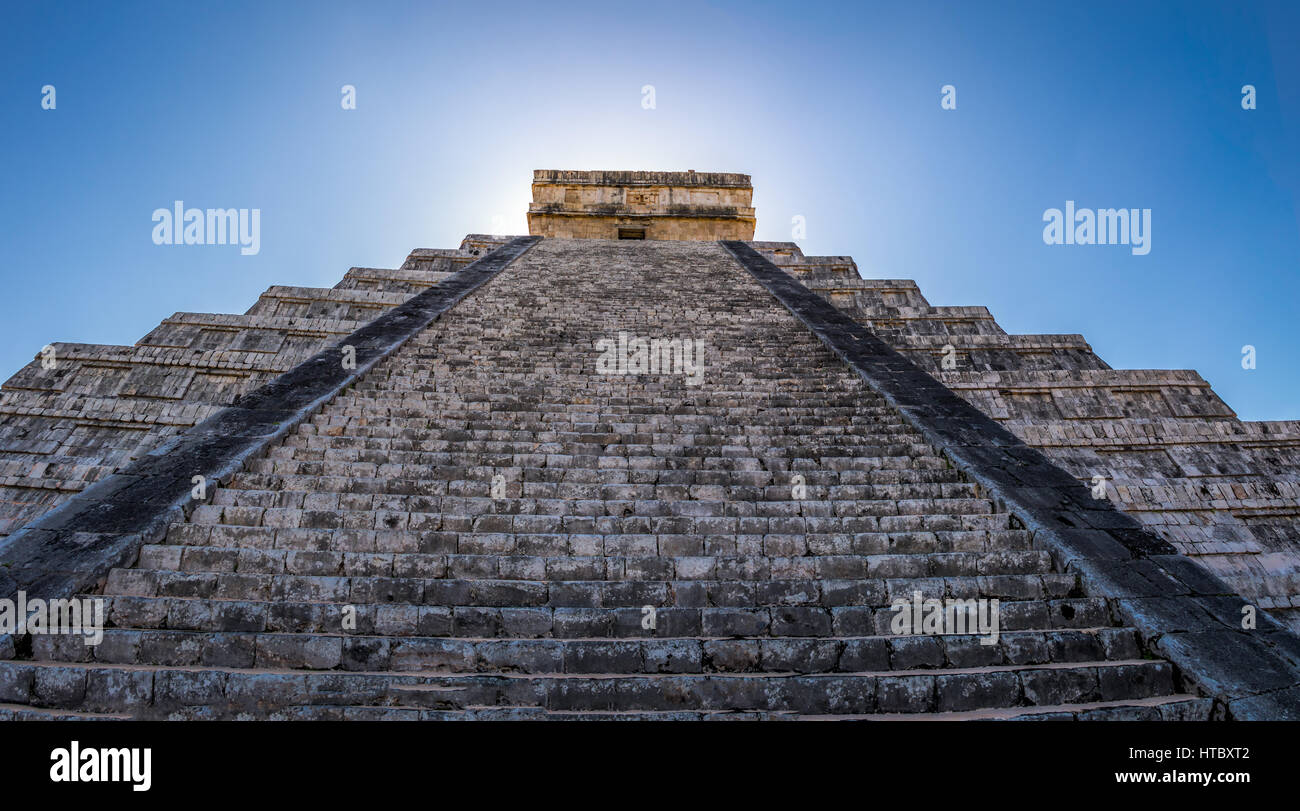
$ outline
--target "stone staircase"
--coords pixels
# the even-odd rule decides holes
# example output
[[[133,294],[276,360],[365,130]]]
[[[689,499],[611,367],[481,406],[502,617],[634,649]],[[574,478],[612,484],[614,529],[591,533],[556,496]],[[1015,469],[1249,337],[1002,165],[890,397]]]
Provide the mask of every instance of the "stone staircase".
[[[175,312],[132,346],[51,343],[49,359],[42,353],[0,386],[0,537],[10,534],[200,422],[417,293],[441,281],[503,242],[488,235],[468,235],[458,249],[416,249],[400,269],[352,268],[334,288],[272,285],[244,315]]]
[[[110,626],[96,648],[74,637],[32,636],[30,649],[0,663],[0,718],[369,719],[1206,718],[1213,702],[1187,693],[1170,663],[1148,656],[1135,630],[1118,624],[1106,599],[1082,592],[1074,576],[1059,573],[1028,531],[986,498],[714,243],[577,241],[545,239],[238,474],[129,567],[112,570],[103,591]],[[1000,599],[1000,639],[989,646],[973,635],[892,635],[893,602],[923,597]],[[597,340],[636,337],[705,341],[705,372],[697,386],[681,374],[597,375]]]
[[[857,266],[848,256],[805,256],[795,243],[753,242],[753,247],[946,385],[1088,486],[1103,476],[1110,501],[1229,584],[1238,593],[1296,631],[1300,625],[1300,421],[1242,421],[1199,374],[1191,370],[1113,369],[1094,353],[1082,335],[1009,335],[984,307],[932,307],[912,280],[859,278]]]

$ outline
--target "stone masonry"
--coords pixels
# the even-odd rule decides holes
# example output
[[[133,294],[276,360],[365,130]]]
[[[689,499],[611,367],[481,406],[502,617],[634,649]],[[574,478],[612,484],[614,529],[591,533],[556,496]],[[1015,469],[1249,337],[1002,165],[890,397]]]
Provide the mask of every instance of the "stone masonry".
[[[756,249],[930,372],[949,387],[1090,486],[1103,476],[1108,498],[1258,605],[1294,628],[1300,628],[1300,423],[1293,421],[1242,422],[1197,373],[1189,370],[1112,370],[1079,335],[1008,335],[984,307],[936,307],[929,304],[911,280],[862,279],[850,256],[807,257],[792,243],[753,243]]]
[[[667,172],[597,172],[536,170],[532,184],[533,199],[528,212],[529,234],[565,238],[678,240],[752,239],[756,223],[749,175],[730,173]]]
[[[0,535],[8,534],[125,464],[208,417],[248,392],[457,270],[505,240],[471,234],[458,250],[416,250],[399,269],[352,268],[335,288],[270,287],[244,315],[175,313],[132,347],[55,343],[52,369],[39,356],[3,384],[0,401]]]
[[[1111,371],[1079,336],[1006,336],[983,308],[931,308],[909,282],[862,280],[848,257],[804,257],[792,243],[709,242],[753,237],[747,175],[537,172],[542,188],[589,184],[601,198],[634,188],[743,187],[736,217],[698,218],[698,211],[664,206],[643,222],[647,233],[618,239],[467,237],[457,251],[414,250],[400,270],[353,268],[333,290],[271,287],[245,316],[176,313],[132,348],[56,344],[54,369],[35,360],[0,390],[0,445],[7,541],[0,541],[0,595],[103,596],[110,621],[100,646],[65,636],[0,637],[0,718],[585,719],[610,718],[1293,718],[1300,710],[1300,640],[1262,615],[1258,633],[1239,629],[1240,593],[1293,621],[1295,526],[1294,426],[1241,424],[1194,373]],[[987,646],[974,633],[931,636],[892,633],[893,602],[913,596],[1001,601],[1001,638]],[[599,374],[600,342],[620,335],[704,343],[703,374]],[[956,393],[1065,468],[1063,473],[957,398],[943,411],[928,389]],[[1111,499],[1082,505],[1076,491],[1102,461]],[[445,287],[455,292],[414,321],[406,310]],[[904,354],[853,357],[876,334]],[[360,343],[356,372],[339,372],[339,345]],[[201,502],[185,496],[192,471],[215,483]],[[1209,546],[1235,532],[1256,545]],[[564,228],[564,219],[533,220],[533,231]],[[1199,574],[1178,549],[1228,580]]]

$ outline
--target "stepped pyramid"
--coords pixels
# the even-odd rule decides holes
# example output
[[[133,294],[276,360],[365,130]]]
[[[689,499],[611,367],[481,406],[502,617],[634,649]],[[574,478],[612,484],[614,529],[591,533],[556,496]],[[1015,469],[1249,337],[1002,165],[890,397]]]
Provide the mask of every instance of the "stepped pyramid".
[[[527,237],[468,236],[457,250],[414,250],[400,269],[352,268],[334,289],[271,287],[244,316],[176,313],[131,348],[59,343],[8,381],[0,394],[4,540],[0,542],[0,598],[102,598],[108,624],[97,646],[71,634],[0,634],[0,719],[585,719],[987,718],[1174,719],[1300,717],[1297,423],[1241,423],[1195,372],[1110,370],[1078,335],[1006,335],[983,307],[930,307],[911,281],[861,279],[850,257],[805,257],[794,243],[754,242],[750,177],[723,173],[537,171]],[[921,599],[998,601],[999,633],[898,633],[898,605]],[[644,340],[674,341],[657,370],[602,366],[603,353]],[[1107,477],[1107,499],[1092,495],[1095,475]]]

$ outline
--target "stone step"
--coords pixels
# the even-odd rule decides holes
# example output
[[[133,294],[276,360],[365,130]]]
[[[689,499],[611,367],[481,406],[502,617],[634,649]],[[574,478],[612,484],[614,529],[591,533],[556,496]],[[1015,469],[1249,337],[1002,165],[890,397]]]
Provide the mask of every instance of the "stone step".
[[[198,523],[222,523],[206,520],[218,514],[214,507],[222,507],[235,519],[225,523],[245,526],[245,510],[296,509],[317,512],[372,512],[379,508],[405,512],[440,512],[465,505],[460,499],[474,498],[493,503],[492,515],[538,515],[526,509],[537,504],[518,503],[520,498],[544,500],[548,517],[572,513],[577,502],[637,502],[668,511],[682,511],[677,505],[684,502],[738,502],[759,488],[732,488],[708,484],[624,484],[524,482],[513,485],[501,481],[502,498],[492,498],[493,483],[489,480],[454,480],[446,483],[445,494],[430,492],[429,497],[438,496],[438,503],[426,502],[435,510],[415,510],[369,506],[358,508],[338,496],[303,490],[220,490],[202,506],[208,508]],[[791,485],[770,487],[781,497],[766,503],[784,503],[784,507],[768,507],[807,516],[916,515],[964,515],[992,513],[989,501],[973,497],[973,488],[950,484],[938,492],[925,493],[922,486],[893,487],[897,492],[862,493],[858,487],[840,498],[791,498]],[[444,490],[436,485],[425,490]]]
[[[761,511],[742,513],[735,502],[694,500],[626,499],[549,500],[545,507],[553,512],[526,513],[492,509],[492,499],[466,497],[459,503],[443,503],[441,512],[411,512],[381,509],[346,509],[316,510],[301,508],[196,506],[190,519],[197,525],[240,527],[365,530],[424,533],[502,533],[518,535],[557,534],[646,535],[656,518],[757,520],[761,523],[741,523],[734,532],[713,534],[760,535],[789,534],[798,530],[781,531],[800,521],[804,532],[819,534],[867,534],[1011,529],[1008,514],[980,512],[989,505],[978,500],[947,500],[970,511],[942,513],[926,500],[907,502],[860,502],[834,506],[840,514],[802,516],[800,502],[766,502]],[[640,544],[644,539],[632,537],[628,544]]]
[[[282,453],[252,467],[250,473],[356,475],[369,479],[378,469],[395,478],[411,470],[423,476],[439,472],[499,468],[518,469],[521,477],[526,469],[553,471],[572,469],[574,477],[604,470],[662,471],[705,470],[778,473],[803,470],[827,475],[853,471],[944,469],[942,458],[909,445],[880,446],[876,445],[853,446],[837,443],[835,447],[812,443],[753,446],[680,445],[656,449],[654,445],[562,445],[538,441],[510,444],[490,439],[462,443],[429,440],[419,442],[419,450],[406,452],[408,459],[395,458],[399,452],[383,449],[358,451],[354,446],[327,458],[325,451],[295,449],[293,455]],[[922,466],[900,466],[901,459],[924,459]]]
[[[427,710],[416,713],[410,710],[391,708],[360,708],[355,717],[373,720],[423,720],[568,721],[760,721],[793,720],[821,721],[906,720],[917,721],[938,720],[961,721],[972,720],[1053,721],[1072,720],[1091,721],[1114,720],[1177,721],[1205,721],[1211,718],[1212,700],[1183,694],[1155,698],[1026,708],[1022,707],[968,712],[860,715],[800,715],[795,713],[726,711],[701,712],[681,711],[638,712],[618,711],[551,711],[526,707],[470,707],[463,711]]]
[[[885,508],[881,502],[890,502],[906,509],[921,504],[939,509],[950,503],[961,502],[959,514],[993,512],[988,502],[975,496],[978,487],[970,483],[871,485],[839,485],[828,488],[810,488],[802,482],[804,497],[792,497],[792,485],[788,483],[759,485],[729,485],[710,483],[681,483],[670,480],[679,477],[665,476],[666,481],[636,482],[627,480],[637,476],[626,471],[613,471],[599,478],[605,481],[585,481],[564,475],[564,481],[518,480],[498,479],[503,498],[493,498],[494,477],[489,467],[479,478],[437,480],[429,495],[447,495],[453,498],[485,498],[511,506],[511,497],[549,498],[555,501],[604,500],[606,495],[618,494],[611,501],[627,500],[629,488],[648,492],[647,501],[712,500],[739,501],[744,496],[772,496],[771,501],[794,501],[809,514],[844,514]],[[210,506],[239,507],[243,506],[305,508],[320,510],[338,509],[339,497],[312,490],[231,488],[219,489],[206,503]]]
[[[424,468],[421,478],[449,479],[441,470],[472,472],[476,478],[488,472],[505,476],[508,482],[564,481],[618,483],[636,477],[645,482],[763,486],[769,484],[790,485],[792,473],[799,473],[808,487],[971,484],[956,470],[933,464],[944,461],[932,456],[925,465],[904,468],[834,469],[815,466],[805,461],[779,460],[783,467],[744,469],[731,457],[724,462],[706,456],[668,460],[646,455],[602,457],[599,465],[555,467],[544,466],[548,453],[532,453],[543,448],[531,443],[528,453],[501,452],[489,446],[468,454],[427,451],[399,451],[354,447],[314,452],[320,458],[306,459],[275,451],[265,459],[254,460],[232,480],[231,488],[254,489],[281,489],[281,483],[293,475],[278,472],[276,467],[286,461],[297,464],[311,462],[324,467],[337,462],[373,464],[377,473],[412,465]],[[385,474],[384,478],[401,478]]]
[[[825,512],[829,492],[863,496],[908,493],[910,488],[938,488],[938,492],[926,492],[925,497],[969,498],[972,494],[971,483],[942,481],[949,474],[934,470],[932,476],[902,476],[898,470],[850,471],[820,475],[797,468],[782,471],[687,468],[648,470],[635,466],[594,471],[584,469],[570,475],[570,469],[523,468],[503,464],[474,469],[429,467],[425,476],[408,471],[402,476],[348,476],[318,472],[302,474],[255,471],[240,473],[224,490],[236,497],[245,492],[279,492],[295,494],[276,498],[278,503],[298,503],[293,500],[315,494],[312,504],[321,503],[332,493],[472,497],[499,503],[521,498],[556,497],[562,484],[572,495],[566,500],[587,499],[599,494],[592,487],[635,485],[726,488],[741,501],[798,501]],[[794,496],[795,475],[803,476],[804,498]],[[490,488],[498,475],[504,495],[493,499]],[[441,508],[441,501],[429,503]]]
[[[959,552],[903,555],[806,555],[686,556],[665,549],[661,540],[657,554],[637,556],[611,555],[514,555],[506,553],[433,555],[421,554],[383,555],[326,551],[259,550],[204,546],[144,545],[135,569],[196,573],[205,572],[363,577],[520,579],[545,581],[650,579],[663,580],[724,580],[763,581],[808,575],[822,579],[871,579],[1044,573],[1051,570],[1051,557],[1044,551]]]
[[[842,528],[838,519],[799,518],[801,532],[788,520],[776,518],[730,518],[574,516],[566,516],[556,532],[487,532],[489,528],[500,528],[498,517],[442,515],[432,529],[323,528],[189,524],[169,530],[168,544],[222,547],[394,554],[443,554],[592,555],[596,554],[767,555],[780,556],[917,554],[1019,550],[1031,544],[1029,531],[1000,528],[963,528],[985,522],[963,521],[956,527],[880,531],[880,525],[860,526],[856,520],[852,532],[831,532]]]
[[[299,466],[316,465],[311,475],[319,476],[327,465],[343,463],[375,465],[375,472],[419,468],[419,478],[453,478],[454,472],[472,472],[476,477],[488,470],[508,476],[509,480],[538,481],[585,480],[613,475],[703,478],[718,484],[763,484],[774,478],[777,484],[788,484],[792,473],[801,474],[808,485],[845,485],[953,483],[965,482],[946,460],[936,456],[916,455],[917,465],[900,466],[904,457],[856,457],[726,456],[701,452],[690,456],[657,456],[652,449],[624,455],[560,454],[540,443],[530,443],[526,453],[497,452],[496,443],[484,443],[471,453],[452,453],[429,449],[430,443],[420,443],[420,450],[410,452],[411,460],[394,463],[395,450],[356,446],[333,452],[338,458],[297,459],[278,453],[250,462],[235,480],[258,481],[260,477],[291,477]],[[374,478],[374,472],[361,478]]]
[[[472,707],[462,711],[420,711],[418,720],[515,721],[768,721],[798,720],[801,716],[792,712],[694,711],[590,711],[586,712],[566,711],[549,712],[539,708],[517,707]],[[397,715],[373,720],[416,720]],[[410,711],[391,708],[385,712],[402,713]]]
[[[357,635],[517,638],[654,638],[668,636],[723,638],[797,634],[814,638],[891,635],[894,609],[847,606],[809,610],[797,607],[668,607],[655,609],[655,629],[643,628],[644,607],[547,607],[420,606],[407,603],[363,604],[116,595],[105,597],[107,616],[112,626],[220,632],[340,633],[346,614],[355,621]],[[1082,632],[1114,625],[1107,603],[1100,598],[1074,597],[1049,600],[1016,600],[1000,602],[999,628],[1004,635],[1022,632],[1073,631]]]
[[[913,721],[922,720],[947,721],[1013,720],[1018,721],[1098,721],[1113,720],[1136,721],[1206,721],[1212,718],[1213,700],[1183,693],[1148,698],[1066,704],[1027,708],[1023,707],[988,709],[959,712],[944,712],[924,714],[885,713],[868,715],[802,715],[799,720],[819,721],[836,720],[888,721]]]
[[[680,516],[651,518],[639,527],[655,537],[658,550],[664,554],[705,555],[776,554],[780,556],[829,555],[914,555],[1032,550],[1034,534],[1027,530],[996,529],[901,532],[860,532],[849,535],[826,533],[817,518],[801,518],[796,525],[785,519],[757,518],[693,518]],[[608,536],[592,532],[478,534],[475,528],[485,530],[496,520],[510,516],[479,516],[467,532],[449,532],[438,535],[399,530],[257,527],[179,523],[171,525],[165,540],[168,545],[244,549],[397,555],[406,554],[467,554],[491,544],[494,554],[514,555],[527,554],[604,555]],[[610,550],[627,547],[615,532],[607,543]],[[618,529],[628,525],[620,519]]]
[[[910,601],[916,592],[928,598],[1034,600],[1072,596],[1077,588],[1075,576],[1051,573],[884,579],[876,578],[821,580],[810,577],[757,581],[704,579],[688,580],[631,579],[623,581],[588,580],[554,581],[489,578],[419,578],[201,573],[119,568],[111,570],[104,593],[109,595],[194,597],[260,601],[273,600],[359,604],[399,602],[417,605],[508,607],[620,607],[652,605],[659,607],[746,607],[783,606],[790,610],[851,606],[886,607],[898,599]]]
[[[602,712],[548,712],[540,708],[516,707],[473,707],[462,710],[425,710],[408,707],[308,705],[284,707],[266,711],[224,710],[208,706],[186,706],[174,708],[155,718],[174,721],[209,721],[213,720],[330,721],[416,722],[445,721],[595,721],[610,720],[633,721],[766,721],[795,720],[801,717],[792,712],[688,711]],[[133,716],[125,714],[98,714],[43,710],[23,705],[8,705],[23,714],[11,720],[127,720]],[[0,720],[10,720],[4,710],[0,708]]]
[[[36,660],[109,664],[306,670],[483,672],[494,671],[537,674],[767,672],[809,673],[944,669],[1130,660],[1141,657],[1134,630],[1121,628],[1011,632],[986,645],[989,638],[967,633],[942,636],[839,636],[825,640],[785,636],[506,639],[479,637],[433,637],[396,635],[329,634],[259,633],[107,628],[99,645],[87,646],[80,637],[48,635],[33,639],[32,653]]]
[[[426,533],[588,534],[647,534],[656,523],[663,528],[658,534],[681,534],[670,529],[676,524],[689,520],[710,535],[861,534],[894,534],[1009,530],[1010,522],[1007,514],[988,512],[989,504],[980,499],[855,500],[851,502],[765,502],[759,507],[741,509],[726,500],[661,499],[527,499],[520,501],[449,495],[426,511],[408,511],[370,503],[370,508],[355,508],[350,500],[339,499],[339,507],[330,508],[293,507],[222,506],[218,504],[199,504],[190,517],[195,525],[232,528],[398,530]]]
[[[635,414],[511,410],[432,413],[428,406],[397,409],[366,402],[351,408],[357,413],[335,412],[314,415],[296,429],[294,436],[306,438],[349,436],[359,439],[418,438],[435,441],[517,440],[531,438],[537,441],[593,443],[653,444],[635,439],[658,438],[658,444],[706,442],[717,446],[729,438],[772,445],[782,439],[794,442],[832,438],[854,445],[893,443],[921,444],[918,432],[895,416],[891,419],[869,415],[850,407],[750,409],[742,415],[734,405],[697,406],[671,419]]]
[[[530,411],[519,408],[492,411],[428,406],[397,409],[363,403],[346,412],[319,413],[298,426],[292,436],[309,441],[351,436],[357,441],[410,438],[432,441],[522,441],[527,440],[584,444],[695,444],[723,445],[731,437],[741,444],[753,443],[806,442],[815,439],[841,439],[854,445],[921,442],[919,433],[896,416],[891,419],[840,406],[811,409],[780,407],[741,409],[733,404],[704,405],[681,408],[671,417],[634,413],[573,411],[557,412]]]
[[[636,454],[598,453],[595,447],[585,449],[585,453],[548,453],[535,442],[531,448],[534,453],[504,454],[493,458],[490,447],[481,447],[460,454],[446,453],[431,443],[421,443],[429,458],[417,464],[400,464],[370,461],[359,462],[277,458],[266,463],[256,465],[248,472],[287,475],[355,475],[370,479],[381,466],[393,470],[392,478],[399,478],[403,472],[425,478],[454,478],[457,472],[492,467],[566,469],[688,470],[795,472],[806,470],[831,472],[893,470],[946,469],[947,463],[939,457],[909,446],[896,446],[886,449],[874,446],[856,454],[849,454],[840,449],[831,452],[819,447],[770,447],[759,456],[747,448],[737,447],[732,451],[711,447],[680,446],[657,451],[649,446],[640,446]],[[485,457],[498,463],[485,463]]]
[[[131,716],[125,713],[95,713],[66,710],[57,710],[35,707],[23,704],[0,703],[0,721],[103,721],[130,720]]]
[[[286,706],[316,703],[460,710],[473,706],[539,707],[551,711],[718,711],[791,712],[803,714],[931,713],[1133,700],[1177,693],[1170,664],[1146,659],[1040,665],[818,674],[776,673],[728,674],[587,674],[577,675],[397,673],[268,670],[0,661],[0,701],[48,709],[72,708],[99,713],[127,712],[138,717],[161,717],[185,707],[206,706],[206,718],[231,717],[241,712],[263,715]]]

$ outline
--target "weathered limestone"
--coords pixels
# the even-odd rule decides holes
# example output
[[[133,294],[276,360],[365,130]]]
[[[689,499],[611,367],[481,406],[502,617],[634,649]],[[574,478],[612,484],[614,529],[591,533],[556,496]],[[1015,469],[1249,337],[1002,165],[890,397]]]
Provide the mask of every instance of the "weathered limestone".
[[[1226,582],[1204,571],[1168,543],[1111,505],[924,371],[742,242],[723,243],[753,276],[938,449],[1034,533],[1035,547],[1047,550],[1060,569],[1075,575],[1089,592],[1107,594],[1119,616],[1136,627],[1145,643],[1170,658],[1193,682],[1226,704],[1229,716],[1241,718],[1300,718],[1300,637],[1244,601]]]
[[[1198,373],[1186,370],[1113,370],[1095,355],[1081,336],[1013,336],[1005,334],[984,307],[931,307],[911,281],[859,279],[854,262],[846,257],[805,257],[793,243],[753,243],[755,248],[943,381],[947,385],[1091,487],[1098,476],[1104,477],[1108,498],[1233,586],[1238,592],[1291,626],[1300,630],[1300,422],[1241,422]]]
[[[529,234],[565,238],[679,240],[753,239],[755,224],[750,177],[744,174],[681,172],[537,170],[534,174],[533,199],[528,212]]]
[[[226,485],[106,579],[112,626],[94,650],[53,637],[33,637],[31,659],[0,661],[0,701],[22,718],[82,712],[149,718],[339,718],[343,719],[953,717],[1203,718],[1232,711],[1194,693],[1165,658],[1151,658],[1112,604],[1058,569],[1032,533],[947,462],[871,387],[827,349],[716,243],[543,240],[235,473]],[[694,385],[682,374],[596,375],[597,342],[619,332],[703,339],[708,373]],[[1001,599],[1001,638],[987,646],[975,635],[897,636],[891,602],[919,591],[928,596]]]
[[[213,415],[220,408],[416,294],[506,242],[504,238],[470,234],[458,250],[414,250],[400,270],[353,268],[334,289],[271,286],[245,314],[175,313],[132,347],[53,343],[55,367],[47,369],[39,356],[0,387],[0,536],[6,535],[171,437]]]
[[[1243,631],[1238,593],[1292,621],[1296,586],[1297,423],[1241,423],[1195,372],[1111,370],[1078,335],[1007,336],[984,307],[932,307],[910,281],[860,279],[851,257],[806,257],[791,243],[744,243],[753,230],[746,175],[538,172],[530,229],[575,229],[584,239],[467,236],[458,250],[415,249],[400,269],[352,268],[335,288],[271,287],[245,315],[176,313],[132,348],[55,344],[56,366],[29,365],[0,390],[0,519],[17,532],[0,542],[0,598],[20,589],[44,598],[102,591],[112,625],[96,649],[66,637],[0,638],[0,718],[897,718],[1288,718],[1300,715],[1300,640],[1267,615]],[[891,627],[893,601],[913,595],[1002,601],[1001,640],[988,646],[971,634],[900,636]],[[705,374],[599,374],[600,344],[622,333],[705,345]],[[199,502],[188,495],[195,472],[214,483]],[[646,227],[645,241],[617,241],[617,227]],[[340,365],[342,343],[356,344],[357,368]],[[1106,476],[1108,499],[1091,497],[1092,475]]]

